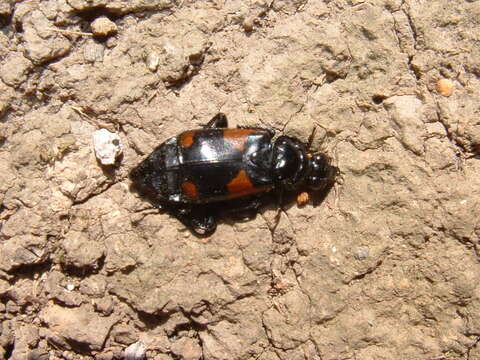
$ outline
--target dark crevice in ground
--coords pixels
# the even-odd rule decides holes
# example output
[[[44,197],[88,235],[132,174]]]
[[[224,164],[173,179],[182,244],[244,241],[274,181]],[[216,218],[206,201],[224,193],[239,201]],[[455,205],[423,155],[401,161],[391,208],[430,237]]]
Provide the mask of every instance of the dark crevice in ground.
[[[387,96],[383,95],[374,95],[372,98],[372,102],[377,105],[381,104],[384,100],[388,98]]]
[[[5,351],[5,359],[10,359],[10,358],[12,355],[14,348],[14,343],[12,342],[13,343],[9,343],[4,347]]]
[[[0,14],[0,29],[1,29],[10,25],[11,25],[12,21],[13,13],[9,13],[11,14]]]
[[[418,33],[414,22],[410,14],[407,10],[404,9],[402,10],[406,17],[410,28],[411,30],[414,42],[413,46],[414,50],[417,50],[418,38]],[[413,55],[409,55],[411,56],[408,56],[408,67],[413,75],[418,82],[421,78],[421,74],[422,76],[420,69],[413,64]]]
[[[408,66],[410,70],[415,77],[415,78],[417,81],[421,79],[421,74],[420,69],[419,69],[412,63],[413,59],[413,56],[409,56],[408,59]]]
[[[383,262],[383,259],[379,259],[374,265],[370,267],[366,270],[360,273],[353,276],[352,277],[348,282],[349,283],[354,280],[360,280],[364,279],[367,275],[371,274],[381,266]]]
[[[169,82],[165,84],[166,88],[174,92],[174,93],[179,92],[186,86],[191,83],[194,77],[199,74],[200,71],[204,62],[204,54],[197,58],[192,62],[192,59],[190,59],[190,63],[193,69],[189,74],[187,68],[185,71],[185,76],[179,79]]]
[[[65,341],[69,344],[72,349],[74,349],[80,353],[86,355],[92,355],[91,350],[88,344],[72,339],[68,338],[68,340],[66,337]]]
[[[169,319],[171,314],[164,313],[162,314],[151,314],[140,310],[134,309],[134,310],[137,314],[139,319],[145,326],[148,330],[152,330],[156,328],[165,324]],[[125,303],[129,306],[130,307],[132,306],[131,305],[124,301],[121,301]]]
[[[127,15],[127,13],[120,13],[112,9],[108,9],[107,7],[102,5],[94,6],[85,9],[79,10],[74,10],[72,13],[73,16],[77,16],[83,20],[89,23],[93,21],[97,18],[104,16],[108,18],[112,21],[117,20]]]
[[[99,273],[103,267],[105,262],[106,255],[102,255],[102,256],[94,267],[78,267],[71,265],[62,265],[62,271],[65,275],[76,278],[82,279]]]
[[[188,323],[184,323],[178,324],[176,325],[171,333],[167,334],[170,339],[174,339],[178,338],[181,334],[183,332],[187,332],[192,330],[196,332],[197,333],[201,331],[207,331],[207,326],[194,321],[190,317],[186,317],[190,320]]]
[[[346,79],[347,75],[348,74],[341,74],[339,73],[326,70],[324,70],[325,74],[325,81],[328,83],[332,83],[338,80],[342,79]]]
[[[471,353],[472,349],[475,349],[480,341],[480,337],[477,337],[471,345],[467,346],[466,359],[467,360],[475,360],[473,359],[475,358],[471,357]]]
[[[48,258],[47,260],[41,263],[24,265],[20,266],[9,272],[10,274],[14,275],[16,280],[26,279],[33,280],[40,276],[41,274],[49,272],[53,266],[53,262]]]

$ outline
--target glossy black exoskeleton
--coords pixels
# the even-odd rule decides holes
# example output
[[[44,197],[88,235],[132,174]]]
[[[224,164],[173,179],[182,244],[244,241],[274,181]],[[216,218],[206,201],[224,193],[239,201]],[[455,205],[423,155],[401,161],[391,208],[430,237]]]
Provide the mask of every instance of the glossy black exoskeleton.
[[[275,139],[273,130],[258,128],[227,128],[227,120],[224,114],[218,114],[202,129],[186,131],[167,140],[156,148],[150,155],[131,171],[130,176],[136,189],[161,208],[165,208],[198,235],[209,235],[216,230],[216,213],[215,209],[256,212],[261,203],[261,195],[272,190],[278,192],[280,198],[284,191],[296,191],[302,188],[317,191],[324,190],[333,184],[337,168],[331,165],[329,157],[321,154],[311,154],[307,145],[292,137],[280,136]]]

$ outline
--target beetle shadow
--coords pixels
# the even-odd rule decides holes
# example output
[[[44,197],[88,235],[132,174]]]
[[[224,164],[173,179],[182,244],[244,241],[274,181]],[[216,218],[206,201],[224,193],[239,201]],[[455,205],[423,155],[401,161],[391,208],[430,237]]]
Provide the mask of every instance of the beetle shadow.
[[[331,182],[325,186],[325,188],[319,191],[311,193],[311,195],[312,203],[313,207],[317,207],[323,203],[330,192],[335,185],[335,182]]]

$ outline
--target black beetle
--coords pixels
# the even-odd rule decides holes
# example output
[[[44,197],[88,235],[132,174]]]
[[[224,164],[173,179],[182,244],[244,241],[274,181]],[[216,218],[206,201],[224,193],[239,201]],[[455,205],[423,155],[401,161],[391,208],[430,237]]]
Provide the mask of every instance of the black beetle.
[[[274,130],[260,128],[227,128],[227,117],[220,112],[202,129],[186,131],[167,140],[156,148],[149,156],[130,172],[134,187],[160,208],[165,208],[198,235],[203,236],[213,233],[216,228],[216,220],[214,208],[238,212],[248,211],[255,212],[261,204],[260,195],[275,190],[279,193],[280,205],[283,191],[297,191],[302,187],[316,191],[326,190],[333,184],[337,168],[331,165],[330,157],[320,154],[311,154],[308,150],[309,146],[292,137],[280,136],[273,141]]]

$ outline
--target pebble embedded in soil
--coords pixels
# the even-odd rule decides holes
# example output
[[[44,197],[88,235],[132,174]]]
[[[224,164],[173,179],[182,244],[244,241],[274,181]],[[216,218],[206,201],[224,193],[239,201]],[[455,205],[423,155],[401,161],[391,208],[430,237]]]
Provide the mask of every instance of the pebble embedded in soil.
[[[360,247],[355,250],[354,255],[355,259],[360,260],[364,260],[368,258],[369,256],[369,248],[365,247]]]
[[[436,85],[436,88],[437,92],[443,96],[448,97],[452,95],[454,90],[455,85],[454,84],[451,80],[447,79],[439,79]]]
[[[126,360],[140,360],[145,358],[145,354],[146,348],[144,343],[140,340],[140,341],[134,343],[129,346],[125,349],[124,356]]]
[[[153,51],[151,52],[149,52],[147,56],[145,61],[147,66],[150,71],[154,72],[157,70],[159,63],[160,58],[157,52]]]
[[[246,17],[242,24],[243,29],[247,32],[251,32],[254,28],[254,17],[252,16]]]
[[[309,200],[310,197],[308,193],[306,192],[300,192],[302,193],[298,194],[296,201],[298,206],[302,206],[306,204]]]
[[[8,1],[6,2],[2,2],[0,5],[0,15],[5,16],[10,16],[12,10],[12,6]]]
[[[179,358],[187,360],[199,360],[202,356],[202,350],[197,340],[192,338],[186,337],[182,337],[176,341],[172,344],[171,349],[172,353],[178,356]]]
[[[102,16],[94,20],[91,25],[91,29],[94,36],[105,37],[116,33],[117,32],[117,28],[116,24],[106,17]]]
[[[105,129],[101,129],[96,131],[93,135],[93,140],[95,153],[97,158],[101,163],[103,165],[113,165],[118,157],[122,152],[122,147],[121,143],[120,138],[116,133],[113,133]]]

